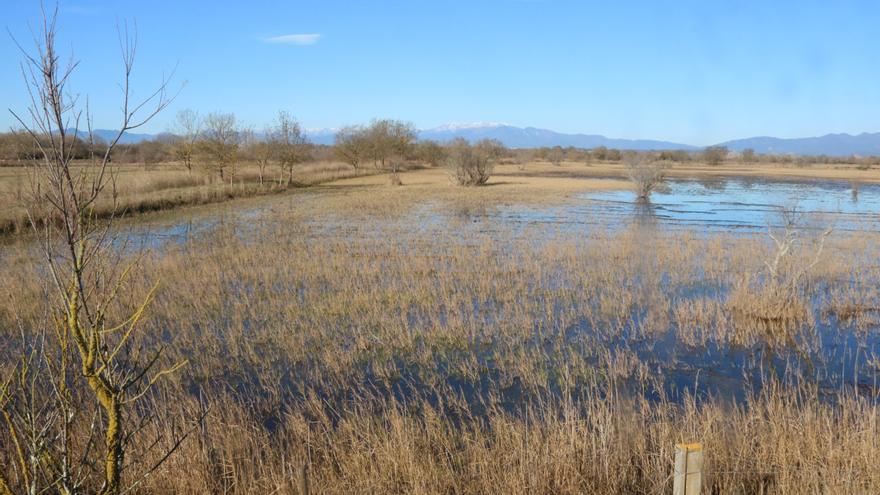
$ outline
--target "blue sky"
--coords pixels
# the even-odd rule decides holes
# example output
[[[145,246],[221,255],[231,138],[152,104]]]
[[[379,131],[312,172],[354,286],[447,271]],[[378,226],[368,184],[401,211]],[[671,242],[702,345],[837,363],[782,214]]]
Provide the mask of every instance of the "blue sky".
[[[790,137],[880,131],[880,40],[876,33],[880,2],[756,1],[604,2],[535,0],[405,1],[149,1],[67,0],[61,2],[60,47],[82,62],[71,85],[90,100],[97,127],[113,128],[117,119],[119,70],[116,20],[137,22],[140,44],[133,85],[145,91],[177,65],[176,82],[187,82],[174,105],[146,128],[150,133],[168,129],[177,109],[234,112],[241,122],[260,128],[282,108],[294,114],[307,128],[332,127],[383,117],[403,119],[425,128],[452,122],[490,121],[623,138],[655,138],[700,145],[755,135]],[[20,55],[9,36],[0,37],[0,107],[24,110],[27,97],[18,71]],[[28,28],[39,20],[38,0],[3,0],[2,24],[27,47],[32,39]],[[5,110],[0,117],[2,129],[14,123]]]

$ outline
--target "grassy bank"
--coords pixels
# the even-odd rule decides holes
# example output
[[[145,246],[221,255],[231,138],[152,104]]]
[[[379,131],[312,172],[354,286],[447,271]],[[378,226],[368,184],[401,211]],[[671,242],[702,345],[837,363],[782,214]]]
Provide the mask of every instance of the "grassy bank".
[[[280,193],[293,188],[314,185],[341,179],[379,173],[373,169],[354,170],[349,165],[333,162],[317,162],[303,164],[296,168],[292,180],[289,184],[286,177],[282,183],[269,169],[260,180],[259,166],[245,163],[240,166],[235,178],[221,181],[218,177],[199,171],[188,172],[177,164],[164,164],[142,167],[134,165],[116,167],[113,187],[108,187],[104,195],[95,206],[97,217],[103,218],[115,213],[131,217],[142,213],[168,210],[181,207],[216,203],[238,198]],[[0,167],[0,234],[18,233],[29,229],[26,210],[32,187],[27,167]],[[84,163],[79,170],[83,174],[89,174]]]

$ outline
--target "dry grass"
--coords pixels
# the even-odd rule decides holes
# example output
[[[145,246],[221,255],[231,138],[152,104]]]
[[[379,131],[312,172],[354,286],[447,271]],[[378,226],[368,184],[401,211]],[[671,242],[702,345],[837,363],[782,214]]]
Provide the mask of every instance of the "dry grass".
[[[880,169],[861,169],[854,165],[802,164],[773,164],[759,163],[751,164],[728,162],[718,165],[711,165],[700,162],[692,162],[680,163],[674,162],[666,175],[672,178],[715,178],[734,177],[759,178],[782,180],[840,180],[864,183],[880,183]],[[625,178],[627,174],[626,165],[620,162],[607,162],[601,161],[588,164],[573,162],[563,162],[559,167],[546,162],[533,162],[517,165],[501,165],[492,173],[495,175],[531,175],[592,178],[615,177]]]
[[[131,165],[117,167],[115,184],[118,204],[113,206],[110,190],[96,207],[99,216],[108,215],[115,210],[124,212],[128,215],[194,205],[214,203],[242,197],[277,193],[287,190],[288,186],[277,184],[277,170],[271,167],[267,168],[263,183],[259,182],[259,168],[252,164],[240,164],[234,183],[221,182],[218,177],[202,171],[187,172],[179,164],[161,164],[146,167]],[[28,224],[25,210],[31,187],[27,167],[0,167],[0,234],[28,230]],[[308,186],[345,178],[378,173],[371,169],[357,171],[345,164],[334,162],[305,163],[295,169],[293,179],[294,187]],[[79,170],[86,171],[84,163]]]
[[[178,164],[170,163],[147,166],[127,165],[118,167],[117,189],[121,208],[131,214],[220,202],[239,197],[277,193],[287,189],[276,184],[277,169],[268,166],[263,186],[259,184],[259,170],[255,164],[240,164],[235,184],[221,183],[218,178],[200,170],[189,173]],[[487,185],[520,191],[521,197],[534,195],[552,199],[554,195],[593,190],[626,188],[627,170],[623,164],[612,162],[595,162],[588,165],[571,162],[555,165],[545,162],[530,162],[519,164],[501,164],[496,167]],[[855,166],[762,164],[753,165],[730,163],[719,166],[713,166],[697,163],[676,164],[666,172],[669,177],[728,177],[733,176],[793,179],[838,179],[861,183],[880,183],[880,170],[859,170]],[[346,164],[335,162],[314,162],[300,165],[294,173],[294,180],[297,186],[331,183],[339,186],[388,185],[388,175],[368,167],[356,171]],[[0,234],[26,230],[27,223],[24,205],[30,187],[26,167],[0,167]],[[445,186],[451,183],[448,175],[442,168],[407,170],[399,178],[407,186]],[[108,214],[111,208],[108,200],[98,209]]]
[[[163,287],[150,312],[148,337],[171,345],[168,360],[188,356],[190,364],[155,401],[188,418],[204,403],[210,407],[204,427],[145,485],[143,492],[208,493],[297,493],[303,465],[315,493],[669,493],[675,442],[702,441],[706,448],[706,481],[709,493],[880,493],[880,438],[876,390],[843,385],[830,390],[793,356],[821,356],[818,324],[848,310],[878,306],[875,232],[829,237],[822,260],[797,282],[798,308],[785,326],[768,326],[762,319],[765,261],[773,258],[774,248],[765,236],[670,234],[640,228],[582,236],[492,228],[474,212],[508,202],[564,201],[567,194],[617,181],[493,176],[490,187],[463,190],[448,183],[444,170],[422,170],[404,174],[404,187],[387,187],[387,177],[365,177],[334,182],[264,214],[263,221],[221,226],[208,235],[150,252],[130,290],[134,302],[158,280]],[[14,355],[13,314],[33,331],[45,320],[38,262],[24,243],[4,249],[0,286],[1,356]],[[764,387],[737,400],[724,394],[676,393],[670,377],[699,368],[709,373],[718,362],[687,361],[688,351],[710,349],[747,350],[787,362],[785,369],[762,368],[759,356],[743,370],[760,374]],[[841,334],[877,332],[867,318],[838,324]],[[683,350],[670,360],[652,358],[670,338]],[[795,267],[813,258],[809,249],[793,250],[789,262]],[[734,390],[751,390],[744,378],[728,376]],[[880,373],[880,368],[864,356],[862,374]],[[448,212],[464,207],[460,220]]]

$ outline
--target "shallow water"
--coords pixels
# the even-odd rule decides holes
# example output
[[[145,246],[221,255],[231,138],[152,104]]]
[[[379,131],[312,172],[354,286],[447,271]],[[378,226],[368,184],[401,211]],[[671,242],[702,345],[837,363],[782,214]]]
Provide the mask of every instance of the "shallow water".
[[[836,231],[876,231],[880,226],[880,184],[854,185],[848,182],[823,180],[785,181],[740,178],[703,180],[673,180],[652,195],[650,203],[638,203],[632,190],[615,190],[581,193],[572,200],[554,204],[539,204],[516,202],[478,207],[459,205],[445,201],[426,200],[399,219],[399,224],[423,233],[447,232],[453,223],[463,238],[472,231],[522,233],[526,231],[550,238],[557,234],[572,234],[628,228],[634,225],[671,230],[690,230],[701,233],[709,232],[752,233],[783,225],[786,221],[782,211],[793,212],[795,219],[802,228],[825,229],[831,227]],[[230,204],[175,212],[154,220],[135,223],[128,229],[135,245],[149,249],[160,248],[166,241],[183,242],[222,226],[238,227],[244,234],[253,223],[283,221],[284,215],[278,211],[288,207],[283,196],[249,201],[245,206]],[[361,225],[327,212],[320,212],[310,226],[328,236],[343,235]],[[298,193],[296,203],[305,202],[325,192]],[[377,236],[387,226],[377,225]]]
[[[787,212],[801,227],[819,229],[833,228],[838,231],[877,230],[880,223],[880,184],[855,186],[841,181],[779,181],[732,179],[713,179],[704,181],[686,180],[668,181],[662,190],[654,192],[649,203],[638,202],[634,193],[628,190],[617,190],[583,193],[573,201],[551,206],[507,205],[476,212],[456,211],[456,215],[470,215],[473,221],[500,221],[516,228],[539,225],[566,233],[588,232],[597,228],[612,230],[638,225],[671,230],[687,229],[702,232],[716,232],[749,233],[783,225],[787,221],[782,212]]]
[[[733,230],[754,230],[779,225],[782,219],[780,214],[781,210],[794,210],[804,221],[832,226],[837,230],[875,230],[880,219],[880,185],[858,185],[837,181],[779,181],[732,179],[718,179],[699,181],[687,180],[669,181],[665,190],[653,193],[649,206],[636,204],[634,193],[627,191],[611,191],[587,194],[582,197],[589,204],[586,209],[605,218],[623,220],[631,218],[658,222],[666,227],[675,228],[686,227],[726,231]]]
[[[738,179],[670,180],[664,189],[653,194],[651,204],[638,204],[632,191],[619,190],[584,193],[558,204],[513,203],[477,207],[430,199],[394,219],[350,218],[319,210],[305,216],[309,234],[322,238],[370,237],[378,240],[398,232],[423,238],[436,236],[465,242],[496,233],[507,240],[528,233],[528,237],[549,242],[557,235],[567,236],[611,231],[637,226],[668,231],[754,234],[785,222],[781,209],[797,210],[799,223],[805,228],[824,229],[832,225],[836,231],[876,231],[880,217],[880,185],[862,185],[856,188],[848,182],[822,181],[779,181]],[[664,391],[673,398],[683,392],[727,396],[738,402],[761,387],[767,378],[809,377],[820,388],[830,392],[851,386],[876,399],[880,360],[880,331],[877,327],[858,333],[850,325],[822,315],[822,303],[818,300],[813,309],[817,325],[798,334],[789,346],[772,347],[763,342],[746,347],[715,343],[693,346],[679,340],[674,327],[649,339],[629,334],[595,342],[613,351],[631,352],[662,377]],[[182,244],[220,228],[232,228],[237,235],[246,238],[255,235],[254,225],[288,222],[286,213],[290,207],[310,211],[309,202],[325,193],[318,191],[298,194],[296,198],[277,197],[175,212],[149,222],[131,224],[128,233],[131,247],[159,250],[167,243]],[[725,288],[707,287],[671,288],[679,300],[723,293]],[[582,322],[564,330],[568,335],[596,335],[602,332]],[[486,325],[499,316],[484,308],[476,308],[486,315]],[[633,328],[639,323],[641,307],[631,318]]]

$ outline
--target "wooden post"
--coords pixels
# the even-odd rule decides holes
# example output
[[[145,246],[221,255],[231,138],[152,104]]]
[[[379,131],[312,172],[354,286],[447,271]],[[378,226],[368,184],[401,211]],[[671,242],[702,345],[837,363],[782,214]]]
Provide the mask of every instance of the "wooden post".
[[[310,488],[308,468],[307,464],[303,464],[301,468],[300,485],[300,495],[310,495]]]
[[[677,444],[676,449],[674,473],[673,495],[699,495],[701,490],[703,457],[702,443],[691,443],[689,444]]]

